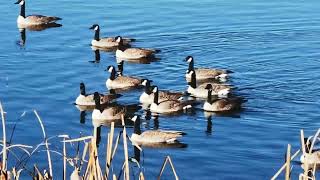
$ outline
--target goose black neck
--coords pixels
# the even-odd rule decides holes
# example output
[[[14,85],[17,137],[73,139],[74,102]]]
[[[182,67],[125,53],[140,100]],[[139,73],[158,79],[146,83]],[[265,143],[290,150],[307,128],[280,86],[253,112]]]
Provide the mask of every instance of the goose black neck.
[[[98,111],[99,109],[101,113],[103,109],[101,108],[100,99],[99,97],[94,97],[95,103],[95,107]]]
[[[134,124],[134,133],[138,135],[142,134],[141,133],[140,123],[140,119],[138,116]]]
[[[194,70],[194,63],[192,59],[189,63],[188,71],[189,69],[189,71]]]
[[[196,88],[196,76],[194,71],[191,76],[191,82],[189,82],[189,84],[192,88]]]
[[[154,103],[157,104],[158,104],[158,97],[159,99],[158,95],[159,97],[158,89],[155,93],[154,91]]]
[[[208,91],[207,102],[210,103],[212,102],[212,91],[210,88]]]
[[[110,80],[114,80],[116,77],[116,73],[113,67],[111,74],[110,72]]]
[[[126,49],[126,48],[123,43],[123,40],[121,40],[118,45],[118,50],[123,51],[127,50]]]
[[[97,41],[101,40],[100,39],[99,36],[100,32],[100,28],[99,28],[96,30],[95,31],[94,39]]]
[[[149,95],[152,93],[151,86],[150,88],[150,83],[151,82],[147,81],[145,87],[145,93]]]
[[[82,86],[80,88],[80,94],[85,96],[86,94],[85,88],[86,87]]]
[[[25,19],[25,2],[21,5],[20,12],[20,16],[24,17]]]
[[[125,62],[121,61],[122,62],[118,63],[118,73],[121,77],[123,73],[123,63]]]

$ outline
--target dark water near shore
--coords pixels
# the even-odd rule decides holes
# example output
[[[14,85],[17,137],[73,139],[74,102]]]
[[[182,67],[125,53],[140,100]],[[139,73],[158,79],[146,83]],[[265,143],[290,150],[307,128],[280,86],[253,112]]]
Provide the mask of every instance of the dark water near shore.
[[[94,53],[89,45],[94,33],[88,29],[94,23],[100,23],[102,36],[122,35],[139,39],[134,45],[140,47],[153,47],[163,50],[158,56],[161,60],[148,64],[124,63],[124,74],[151,78],[160,88],[184,91],[186,87],[184,76],[187,66],[182,60],[188,55],[194,55],[198,67],[213,67],[234,70],[230,83],[238,87],[237,93],[248,99],[243,112],[237,114],[233,117],[213,115],[211,132],[203,112],[197,111],[191,115],[186,114],[170,117],[159,117],[159,128],[183,130],[188,134],[181,141],[189,146],[183,149],[145,149],[142,163],[147,177],[153,179],[157,176],[165,156],[170,154],[180,179],[242,179],[269,179],[283,163],[287,144],[292,144],[294,150],[299,149],[299,130],[303,128],[308,136],[319,128],[320,82],[320,50],[320,1],[276,1],[260,2],[255,0],[237,1],[214,1],[206,0],[193,2],[185,0],[135,1],[74,1],[55,0],[57,1],[27,1],[27,14],[37,13],[62,17],[62,27],[36,32],[26,30],[26,45],[22,47],[16,43],[21,38],[15,22],[20,8],[9,1],[0,4],[1,17],[0,40],[0,98],[7,113],[8,135],[21,113],[28,111],[16,127],[13,142],[34,145],[41,141],[41,130],[31,110],[36,109],[43,120],[48,135],[68,134],[73,137],[78,137],[80,131],[84,135],[90,135],[93,131],[90,111],[87,114],[85,123],[80,123],[79,116],[80,112],[72,104],[79,93],[79,82],[84,81],[89,92],[97,91],[106,92],[105,81],[109,75],[103,70],[109,65],[117,65],[113,53],[101,52],[101,60],[99,64],[94,64],[87,61],[94,60]],[[119,101],[123,103],[136,103],[141,92],[132,91],[125,94]],[[43,151],[30,160],[30,167],[35,162],[45,165],[46,155]],[[53,156],[55,172],[61,176],[62,163],[58,156]],[[102,128],[102,141],[98,150],[105,151],[105,147],[107,128]],[[143,127],[154,129],[154,121],[144,121]],[[300,170],[299,165],[294,165],[294,178]],[[167,179],[174,177],[167,172]],[[133,156],[132,148],[129,156]]]

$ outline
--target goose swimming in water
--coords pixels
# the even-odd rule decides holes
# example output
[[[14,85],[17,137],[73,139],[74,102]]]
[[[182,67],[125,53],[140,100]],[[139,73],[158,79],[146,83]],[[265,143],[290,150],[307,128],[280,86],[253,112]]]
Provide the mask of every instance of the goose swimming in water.
[[[115,39],[117,40],[115,41],[119,43],[118,47],[116,51],[116,57],[126,59],[135,59],[146,58],[154,56],[154,54],[159,52],[159,50],[148,49],[140,48],[129,48],[125,46],[124,40],[121,36],[117,36]]]
[[[14,4],[18,4],[21,6],[20,13],[17,19],[17,23],[19,28],[24,28],[30,26],[44,25],[52,23],[54,23],[59,20],[61,20],[61,18],[53,16],[34,15],[25,16],[25,0],[19,0]]]
[[[143,79],[141,83],[145,88],[144,92],[141,94],[139,99],[140,103],[147,104],[151,104],[153,101],[154,97],[154,93],[152,92],[153,86],[151,86],[151,81],[147,79]],[[159,102],[167,100],[178,100],[183,97],[184,94],[180,92],[161,91],[159,91],[159,92]]]
[[[88,29],[91,29],[95,31],[94,38],[91,42],[91,45],[96,47],[105,48],[114,48],[118,46],[119,44],[120,43],[116,41],[114,37],[106,37],[100,38],[100,26],[98,24],[94,24]],[[135,39],[129,38],[124,38],[123,41],[123,45],[127,47],[130,46],[129,43],[135,41]]]
[[[131,140],[136,143],[140,145],[140,144],[144,145],[145,144],[166,143],[173,143],[177,141],[177,139],[182,137],[185,133],[181,131],[158,130],[150,130],[142,132],[141,133],[140,124],[140,117],[137,115],[135,115],[132,119],[133,122],[134,120],[134,131],[132,135],[131,136]]]
[[[191,77],[191,81],[188,83],[188,87],[187,92],[191,94],[192,96],[200,98],[207,98],[208,94],[208,92],[205,88],[209,83],[205,83],[198,85],[197,86],[196,78],[196,74],[194,70],[192,70],[187,74]],[[228,96],[231,91],[231,86],[222,84],[212,83],[211,82],[212,88],[212,94],[220,97],[224,97]]]
[[[85,85],[84,83],[80,83],[80,93],[78,97],[76,99],[75,103],[76,105],[85,106],[95,106],[94,94],[87,94],[86,92]],[[123,95],[117,94],[106,94],[108,95],[100,94],[99,92],[100,99],[100,103],[102,104],[109,103],[113,101],[122,96]]]
[[[141,80],[141,79],[133,77],[127,76],[116,76],[116,71],[114,66],[107,66],[109,67],[105,70],[108,71],[110,73],[110,77],[107,79],[106,83],[106,87],[109,89],[125,89],[132,88],[140,86]]]
[[[204,68],[194,68],[194,58],[191,56],[187,56],[185,59],[185,61],[189,63],[188,71],[194,70],[197,75],[197,80],[215,79],[223,81],[229,76],[228,74],[233,72],[229,70],[214,69]],[[186,75],[186,79],[190,81],[191,77],[187,72]]]
[[[196,103],[192,100],[190,100],[182,101],[169,99],[167,100],[159,101],[159,91],[157,86],[154,86],[153,90],[152,91],[154,95],[154,97],[153,102],[152,102],[150,107],[150,111],[154,113],[160,113],[164,114],[175,113],[181,111],[185,109],[191,108],[194,103]]]
[[[113,103],[109,103],[103,104],[100,103],[100,96],[98,92],[94,92],[95,107],[92,113],[92,119],[95,120],[110,120],[121,119],[122,116],[133,114],[141,108],[140,106],[133,104],[135,105],[121,105]]]
[[[241,104],[247,101],[241,98],[233,98],[213,99],[212,96],[212,88],[213,88],[211,84],[207,84],[206,88],[205,88],[208,92],[208,96],[206,101],[203,106],[203,108],[205,111],[218,112],[223,112],[237,110],[241,109]]]

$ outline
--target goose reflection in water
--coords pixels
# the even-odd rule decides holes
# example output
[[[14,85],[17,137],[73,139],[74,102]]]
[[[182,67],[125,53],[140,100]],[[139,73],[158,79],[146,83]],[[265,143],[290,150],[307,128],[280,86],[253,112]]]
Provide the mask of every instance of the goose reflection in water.
[[[20,46],[25,46],[26,42],[26,30],[31,31],[42,31],[49,28],[61,27],[63,25],[56,23],[48,23],[50,24],[37,25],[29,26],[22,28],[18,28],[18,29],[20,33],[20,40],[16,43]]]
[[[92,50],[94,53],[95,59],[92,61],[88,61],[91,63],[98,63],[96,64],[100,63],[101,58],[100,54],[100,50],[92,46]]]

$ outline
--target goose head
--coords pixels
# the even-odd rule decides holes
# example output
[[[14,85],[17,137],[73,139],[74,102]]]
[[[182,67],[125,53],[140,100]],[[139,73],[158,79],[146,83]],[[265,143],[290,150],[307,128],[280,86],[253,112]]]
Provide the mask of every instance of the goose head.
[[[114,66],[110,65],[110,67],[109,65],[105,71],[108,71],[110,74],[110,78],[108,79],[112,80],[116,79],[116,71]]]
[[[190,87],[191,86],[192,88],[196,88],[197,87],[196,82],[196,75],[194,70],[187,70],[188,77],[189,75],[191,77],[191,81],[188,83]]]
[[[123,42],[123,38],[120,36],[116,36],[115,38],[116,42],[121,43]]]
[[[213,88],[211,84],[207,84],[205,88],[205,89],[209,90],[213,90],[211,89]]]
[[[140,124],[140,116],[138,115],[136,115],[132,117],[131,120],[132,121],[134,122],[134,133],[138,135],[142,134],[141,133]]]
[[[95,31],[99,30],[100,28],[98,24],[94,24],[88,29],[93,29]]]
[[[146,86],[146,87],[151,85],[152,80],[144,79],[141,80],[141,85]]]
[[[194,70],[194,58],[191,56],[187,56],[185,59],[185,61],[189,63],[188,71],[189,69],[189,71]]]
[[[23,0],[19,0],[13,4],[19,4],[21,6],[25,4],[25,1]]]
[[[187,56],[185,59],[185,61],[189,63],[192,62],[194,61],[192,60],[194,60],[192,56]]]
[[[83,82],[81,82],[80,85],[80,94],[85,96],[86,95],[85,86]]]
[[[111,65],[109,65],[106,70],[107,71],[111,73],[114,71],[115,71],[115,67]]]
[[[205,88],[206,89],[208,90],[207,102],[210,103],[216,102],[212,100],[212,90],[213,88],[211,84],[207,84]]]

